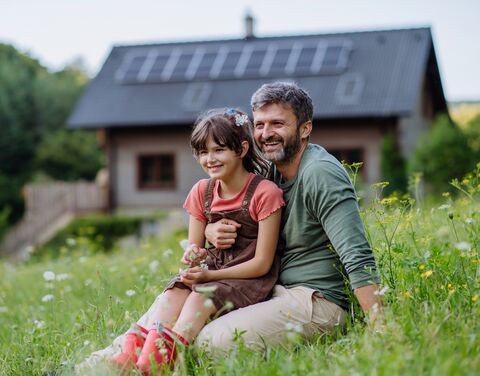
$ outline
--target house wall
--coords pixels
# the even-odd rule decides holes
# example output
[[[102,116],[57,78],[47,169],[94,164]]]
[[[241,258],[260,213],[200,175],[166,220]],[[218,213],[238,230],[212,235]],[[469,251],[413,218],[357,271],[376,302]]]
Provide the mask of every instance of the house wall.
[[[374,120],[368,121],[321,122],[314,125],[313,131],[311,137],[311,142],[321,145],[328,150],[336,150],[361,149],[363,157],[363,165],[361,171],[362,180],[369,185],[381,181],[380,166],[380,155],[381,143],[383,136],[387,129],[394,126],[394,120],[386,120],[379,122]]]
[[[198,164],[193,157],[187,143],[190,131],[187,127],[177,127],[179,128],[159,129],[154,128],[127,130],[116,130],[110,133],[108,145],[110,157],[109,166],[113,199],[112,205],[116,210],[133,211],[151,210],[158,208],[177,208],[181,206],[192,186],[200,179],[206,177]],[[166,153],[175,155],[175,176],[176,184],[175,188],[153,189],[138,189],[138,156],[142,154],[155,154],[157,153]]]
[[[421,136],[424,133],[428,130],[432,123],[434,115],[433,102],[431,91],[428,82],[424,79],[422,83],[422,88],[419,92],[414,111],[410,116],[402,117],[399,119],[398,126],[398,131],[397,135],[400,149],[403,155],[406,159],[410,158],[414,151],[418,140]]]

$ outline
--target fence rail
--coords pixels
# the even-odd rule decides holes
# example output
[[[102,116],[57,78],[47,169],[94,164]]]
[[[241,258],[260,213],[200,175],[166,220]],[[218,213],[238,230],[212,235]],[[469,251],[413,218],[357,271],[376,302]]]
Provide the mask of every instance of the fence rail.
[[[28,253],[30,248],[38,246],[48,241],[50,237],[76,215],[104,211],[107,205],[106,193],[103,187],[96,183],[80,182],[67,183],[63,182],[55,182],[51,183],[41,183],[29,184],[24,187],[25,211],[23,219],[8,232],[0,245],[0,253],[12,255],[16,258],[24,258]]]

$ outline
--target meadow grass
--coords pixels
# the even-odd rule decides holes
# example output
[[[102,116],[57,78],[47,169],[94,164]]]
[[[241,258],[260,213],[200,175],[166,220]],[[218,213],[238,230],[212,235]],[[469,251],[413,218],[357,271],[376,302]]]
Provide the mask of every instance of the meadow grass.
[[[375,253],[383,285],[381,292],[384,298],[383,321],[374,325],[365,324],[357,305],[353,304],[346,332],[302,342],[293,332],[283,345],[256,352],[247,350],[240,340],[227,356],[216,357],[193,351],[181,355],[176,374],[199,375],[480,375],[480,271],[479,256],[480,232],[479,171],[476,179],[456,183],[464,192],[455,200],[446,194],[442,202],[428,205],[394,197],[376,199],[362,210],[368,236]],[[59,369],[61,374],[71,374],[71,367],[92,352],[108,345],[148,308],[172,274],[178,271],[181,252],[179,241],[185,237],[185,232],[180,232],[161,242],[146,240],[134,249],[125,249],[107,254],[92,254],[75,239],[69,239],[65,255],[59,258],[14,265],[0,262],[0,375],[37,375]],[[108,368],[98,368],[95,374],[116,374]]]

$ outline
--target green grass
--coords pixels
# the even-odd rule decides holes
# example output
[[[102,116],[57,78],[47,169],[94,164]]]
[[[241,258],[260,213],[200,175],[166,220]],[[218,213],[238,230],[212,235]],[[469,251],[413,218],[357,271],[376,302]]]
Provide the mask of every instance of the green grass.
[[[179,363],[178,374],[215,375],[469,375],[480,374],[480,268],[478,251],[480,242],[480,204],[478,198],[478,179],[475,183],[463,182],[467,193],[454,200],[447,196],[442,203],[427,206],[393,198],[376,200],[362,211],[368,234],[376,256],[383,284],[389,287],[384,296],[384,324],[374,327],[366,325],[358,313],[350,320],[346,334],[320,338],[303,344],[294,339],[279,347],[267,349],[267,353],[250,352],[239,342],[228,357],[215,357],[191,352],[184,355]],[[181,251],[178,241],[186,236],[179,232],[163,243],[145,242],[139,249],[121,250],[107,254],[84,254],[72,247],[71,252],[59,259],[19,265],[0,264],[0,375],[38,375],[53,369],[67,369],[93,351],[106,346],[146,310],[170,276],[178,270]],[[49,282],[43,278],[46,271],[55,272],[56,279]],[[101,368],[97,374],[112,372]],[[128,297],[127,290],[133,290],[135,294]],[[48,295],[54,296],[51,301],[44,301]]]

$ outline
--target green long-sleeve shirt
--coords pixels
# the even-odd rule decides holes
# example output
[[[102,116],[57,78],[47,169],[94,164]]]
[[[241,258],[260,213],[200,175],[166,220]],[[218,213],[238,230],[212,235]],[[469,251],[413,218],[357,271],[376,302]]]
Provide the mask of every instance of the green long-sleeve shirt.
[[[273,179],[283,191],[286,204],[283,217],[281,239],[283,243],[283,251],[281,262],[280,283],[286,287],[305,286],[320,291],[326,299],[346,308],[348,304],[343,274],[347,276],[353,289],[379,282],[374,257],[365,235],[354,190],[347,173],[341,164],[323,148],[317,145],[309,144],[304,153],[296,177],[286,182],[282,182],[282,178],[277,170],[273,169]]]

